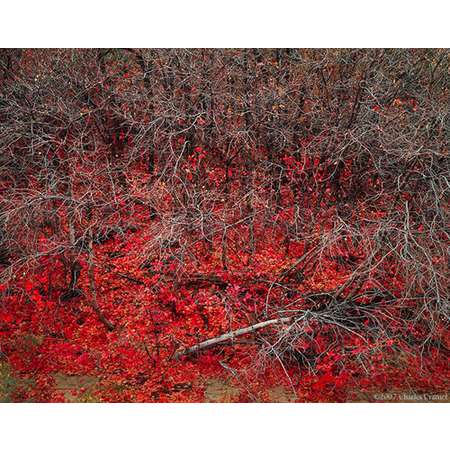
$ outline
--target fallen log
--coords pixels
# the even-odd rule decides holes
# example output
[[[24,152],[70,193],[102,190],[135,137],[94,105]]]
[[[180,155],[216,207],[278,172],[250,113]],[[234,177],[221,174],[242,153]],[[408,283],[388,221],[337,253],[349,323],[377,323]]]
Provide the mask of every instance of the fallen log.
[[[263,322],[260,322],[251,326],[243,328],[230,332],[229,332],[217,337],[209,339],[186,349],[179,350],[173,355],[174,359],[177,359],[182,356],[194,353],[223,342],[231,340],[239,336],[257,331],[258,330],[272,325],[288,323],[292,321],[292,317],[283,317],[281,318],[268,320]]]
[[[175,280],[178,285],[182,285],[188,288],[198,288],[207,286],[212,284],[217,286],[220,288],[224,289],[228,286],[228,282],[224,280],[220,277],[216,275],[198,274],[194,274],[188,278],[179,280]]]

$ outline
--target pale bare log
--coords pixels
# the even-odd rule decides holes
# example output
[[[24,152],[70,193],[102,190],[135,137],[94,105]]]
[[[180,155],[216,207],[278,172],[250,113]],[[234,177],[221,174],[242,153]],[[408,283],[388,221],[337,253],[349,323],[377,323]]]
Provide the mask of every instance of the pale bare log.
[[[281,317],[283,318],[273,319],[258,323],[248,327],[242,328],[202,342],[186,349],[177,351],[174,356],[175,360],[181,356],[191,354],[223,342],[231,340],[242,335],[254,332],[258,330],[272,325],[283,324],[288,323],[292,321],[292,317]]]

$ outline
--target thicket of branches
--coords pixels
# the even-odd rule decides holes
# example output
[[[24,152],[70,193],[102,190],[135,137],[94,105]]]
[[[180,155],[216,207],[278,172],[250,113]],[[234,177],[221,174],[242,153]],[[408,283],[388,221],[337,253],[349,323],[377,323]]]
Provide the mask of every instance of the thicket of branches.
[[[194,50],[95,49],[89,50],[2,50],[0,54],[0,224],[2,282],[11,285],[25,273],[37,272],[43,256],[61,261],[68,272],[66,298],[76,295],[80,263],[88,266],[90,304],[107,327],[114,327],[100,307],[95,277],[96,247],[113,233],[123,234],[147,226],[146,246],[128,250],[142,267],[156,260],[172,263],[174,283],[225,283],[204,272],[198,249],[221,260],[216,272],[233,272],[233,261],[244,260],[249,273],[271,239],[289,255],[292,245],[301,242],[305,248],[296,260],[287,257],[284,268],[271,276],[254,273],[252,279],[266,284],[266,306],[256,315],[255,322],[288,316],[290,325],[262,343],[265,351],[290,359],[294,340],[307,332],[312,323],[335,326],[335,332],[390,334],[393,321],[405,330],[404,338],[426,350],[431,345],[443,348],[439,338],[448,327],[449,313],[449,131],[449,52],[445,50],[300,50],[294,49]],[[299,293],[297,285],[333,262],[345,275],[334,288],[320,287]],[[408,334],[408,324],[420,325],[423,333],[414,337]],[[195,278],[194,267],[203,274]]]

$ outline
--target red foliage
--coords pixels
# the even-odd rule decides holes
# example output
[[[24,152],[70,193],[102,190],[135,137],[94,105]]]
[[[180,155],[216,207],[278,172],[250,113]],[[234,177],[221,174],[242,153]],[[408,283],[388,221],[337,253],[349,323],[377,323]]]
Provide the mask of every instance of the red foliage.
[[[317,131],[311,123],[274,155],[275,145],[239,142],[244,113],[231,114],[242,106],[235,100],[213,119],[190,112],[174,116],[171,130],[165,135],[165,117],[171,110],[162,94],[160,117],[153,118],[153,95],[149,95],[146,74],[137,63],[124,66],[119,58],[108,67],[84,68],[84,77],[101,73],[101,80],[87,83],[76,97],[76,83],[69,83],[70,99],[88,98],[82,106],[72,103],[60,113],[58,99],[53,106],[55,117],[44,117],[57,131],[39,148],[47,154],[24,153],[26,189],[10,176],[0,180],[2,204],[18,210],[10,228],[16,233],[11,245],[16,271],[9,272],[0,286],[0,356],[20,381],[11,395],[14,401],[58,402],[68,400],[57,384],[57,375],[94,377],[98,382],[89,392],[94,400],[109,402],[204,402],[209,379],[224,378],[240,390],[239,401],[271,401],[271,388],[282,386],[295,401],[344,401],[368,399],[375,393],[408,389],[437,392],[449,390],[450,368],[447,361],[450,333],[438,310],[427,306],[428,292],[420,276],[408,278],[411,241],[419,248],[433,235],[422,217],[423,204],[410,212],[409,205],[428,196],[416,196],[421,178],[407,191],[408,174],[392,180],[385,174],[397,167],[378,170],[384,159],[348,151],[359,141],[350,139],[352,120],[338,133],[328,125]],[[392,117],[400,121],[421,110],[422,103],[406,96],[381,104],[366,100],[364,115],[376,117],[376,125],[360,135],[374,134],[392,123]],[[183,355],[182,350],[227,333],[280,317],[287,320],[197,352]],[[230,126],[234,132],[215,147],[192,135],[194,128],[200,137],[212,126]],[[174,100],[196,106],[201,88],[185,83],[183,71]],[[302,108],[319,111],[329,122],[330,99],[313,99],[322,88],[315,86]],[[419,256],[420,268],[446,265],[439,247]],[[350,96],[336,109],[353,119],[355,109]],[[157,145],[156,131],[163,135],[150,170],[144,159]],[[171,76],[155,63],[153,70],[168,85]],[[31,54],[23,62],[24,76],[34,68]],[[29,222],[20,223],[23,209],[37,214]],[[270,104],[265,120],[284,105]],[[149,122],[155,124],[155,132],[145,141]],[[23,253],[30,248],[25,271],[21,267]],[[82,397],[87,391],[80,385],[72,393]],[[340,154],[331,150],[342,139]],[[57,120],[65,112],[65,129]],[[57,185],[52,170],[64,181]],[[373,137],[373,147],[385,145]],[[39,201],[47,195],[49,201],[42,206]],[[136,131],[138,119],[143,127]]]

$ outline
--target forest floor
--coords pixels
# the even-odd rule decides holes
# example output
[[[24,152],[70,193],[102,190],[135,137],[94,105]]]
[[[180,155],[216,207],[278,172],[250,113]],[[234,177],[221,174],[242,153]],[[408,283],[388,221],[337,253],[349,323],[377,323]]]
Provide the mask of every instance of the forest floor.
[[[360,402],[367,403],[379,402],[396,403],[450,403],[450,392],[414,392],[414,390],[393,389],[382,393],[378,390],[369,390],[362,392],[354,390],[348,392],[348,402]],[[95,403],[99,401],[96,395],[96,390],[100,389],[100,378],[94,376],[78,375],[67,375],[63,373],[54,373],[55,390],[64,396],[64,401],[70,403]],[[232,377],[222,377],[204,378],[200,377],[195,383],[204,389],[204,403],[227,403],[238,402],[246,390],[244,386],[235,386]],[[0,367],[0,402],[9,402],[8,396],[11,390],[24,384],[24,380],[13,378],[7,364],[3,363]],[[296,401],[296,395],[284,386],[267,387],[267,398],[269,403],[292,403]]]

